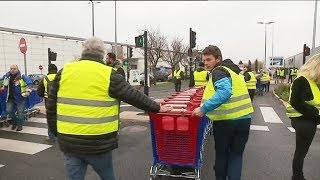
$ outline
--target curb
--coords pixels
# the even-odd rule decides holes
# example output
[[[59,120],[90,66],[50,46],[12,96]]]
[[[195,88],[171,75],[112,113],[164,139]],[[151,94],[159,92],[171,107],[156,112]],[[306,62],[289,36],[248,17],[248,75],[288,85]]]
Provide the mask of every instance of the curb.
[[[273,91],[272,91],[274,96],[277,98],[279,99],[277,100],[280,100],[285,108],[287,103],[287,102],[283,100],[275,93],[274,88]]]

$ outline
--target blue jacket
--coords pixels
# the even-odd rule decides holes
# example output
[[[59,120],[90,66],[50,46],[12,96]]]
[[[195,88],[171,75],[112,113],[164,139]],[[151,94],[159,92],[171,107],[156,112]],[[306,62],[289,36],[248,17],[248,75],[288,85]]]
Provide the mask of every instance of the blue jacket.
[[[30,89],[31,92],[33,84],[29,77],[25,75],[21,75],[20,71],[19,71],[15,79],[15,82],[19,81],[21,78],[27,85],[27,89]],[[24,100],[26,98],[21,95],[21,88],[20,83],[17,83],[14,87],[14,97],[16,102],[20,102]],[[9,94],[9,84],[6,85],[5,83],[4,85],[4,92],[6,101],[8,100]],[[4,80],[4,84],[5,82],[6,80],[9,81],[10,79],[10,72],[8,72],[1,78]]]

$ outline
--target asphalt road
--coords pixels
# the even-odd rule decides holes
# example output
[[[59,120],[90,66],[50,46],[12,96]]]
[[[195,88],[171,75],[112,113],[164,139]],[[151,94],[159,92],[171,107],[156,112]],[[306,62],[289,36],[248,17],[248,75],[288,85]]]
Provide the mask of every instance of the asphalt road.
[[[290,121],[285,115],[285,109],[280,101],[270,92],[261,97],[256,97],[254,101],[254,106],[255,110],[252,121],[252,128],[244,155],[243,166],[243,180],[283,180],[291,178],[291,165],[295,144],[295,133],[290,131],[287,127],[291,127]],[[0,130],[0,180],[60,180],[65,179],[64,174],[63,156],[56,144],[52,146],[47,145],[44,141],[47,127],[45,123],[44,114],[34,116],[27,122],[25,128],[21,133],[11,132],[2,128]],[[142,180],[149,179],[149,169],[153,160],[148,116],[136,115],[144,111],[135,108],[122,102],[121,113],[122,119],[119,140],[119,148],[113,152],[114,168],[117,180]],[[320,129],[318,129],[305,161],[304,170],[305,175],[308,180],[320,180],[320,175],[319,167],[320,163]],[[213,137],[209,137],[204,152],[204,159],[201,170],[203,180],[214,180],[213,162],[215,158]],[[163,84],[162,85],[152,86],[150,90],[150,96],[156,98],[163,98],[172,94],[174,89],[173,85]],[[93,180],[99,179],[95,172],[89,167],[87,172],[86,179]],[[175,179],[178,178],[160,178],[164,180]],[[185,84],[182,88],[187,88]]]

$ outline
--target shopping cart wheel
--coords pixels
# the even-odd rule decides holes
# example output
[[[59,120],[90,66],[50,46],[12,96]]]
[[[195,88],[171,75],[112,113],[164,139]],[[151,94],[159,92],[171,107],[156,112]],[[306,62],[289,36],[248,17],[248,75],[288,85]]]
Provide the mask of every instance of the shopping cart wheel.
[[[195,180],[201,180],[201,179],[200,176],[201,178],[200,173],[200,169],[195,169],[195,171],[196,175]]]
[[[9,122],[6,121],[2,123],[7,127],[8,127],[10,126]]]
[[[159,164],[152,166],[151,165],[150,172],[150,180],[160,180],[161,178],[161,176],[157,176],[157,174],[161,166],[162,165],[157,165]]]

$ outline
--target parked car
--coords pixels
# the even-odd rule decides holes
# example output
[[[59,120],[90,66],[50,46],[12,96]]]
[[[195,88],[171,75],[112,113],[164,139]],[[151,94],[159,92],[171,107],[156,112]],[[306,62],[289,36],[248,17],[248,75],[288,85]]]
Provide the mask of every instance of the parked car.
[[[168,78],[169,74],[165,71],[156,71],[155,74],[155,80],[158,81],[165,82],[163,81],[168,81]]]
[[[42,74],[30,74],[28,75],[32,81],[34,85],[38,85],[40,82],[44,77],[44,75]]]
[[[149,76],[150,86],[152,84],[156,85],[156,80],[152,74],[148,74]],[[145,79],[145,75],[146,74],[142,73],[140,75],[140,85],[142,85],[143,87]]]

